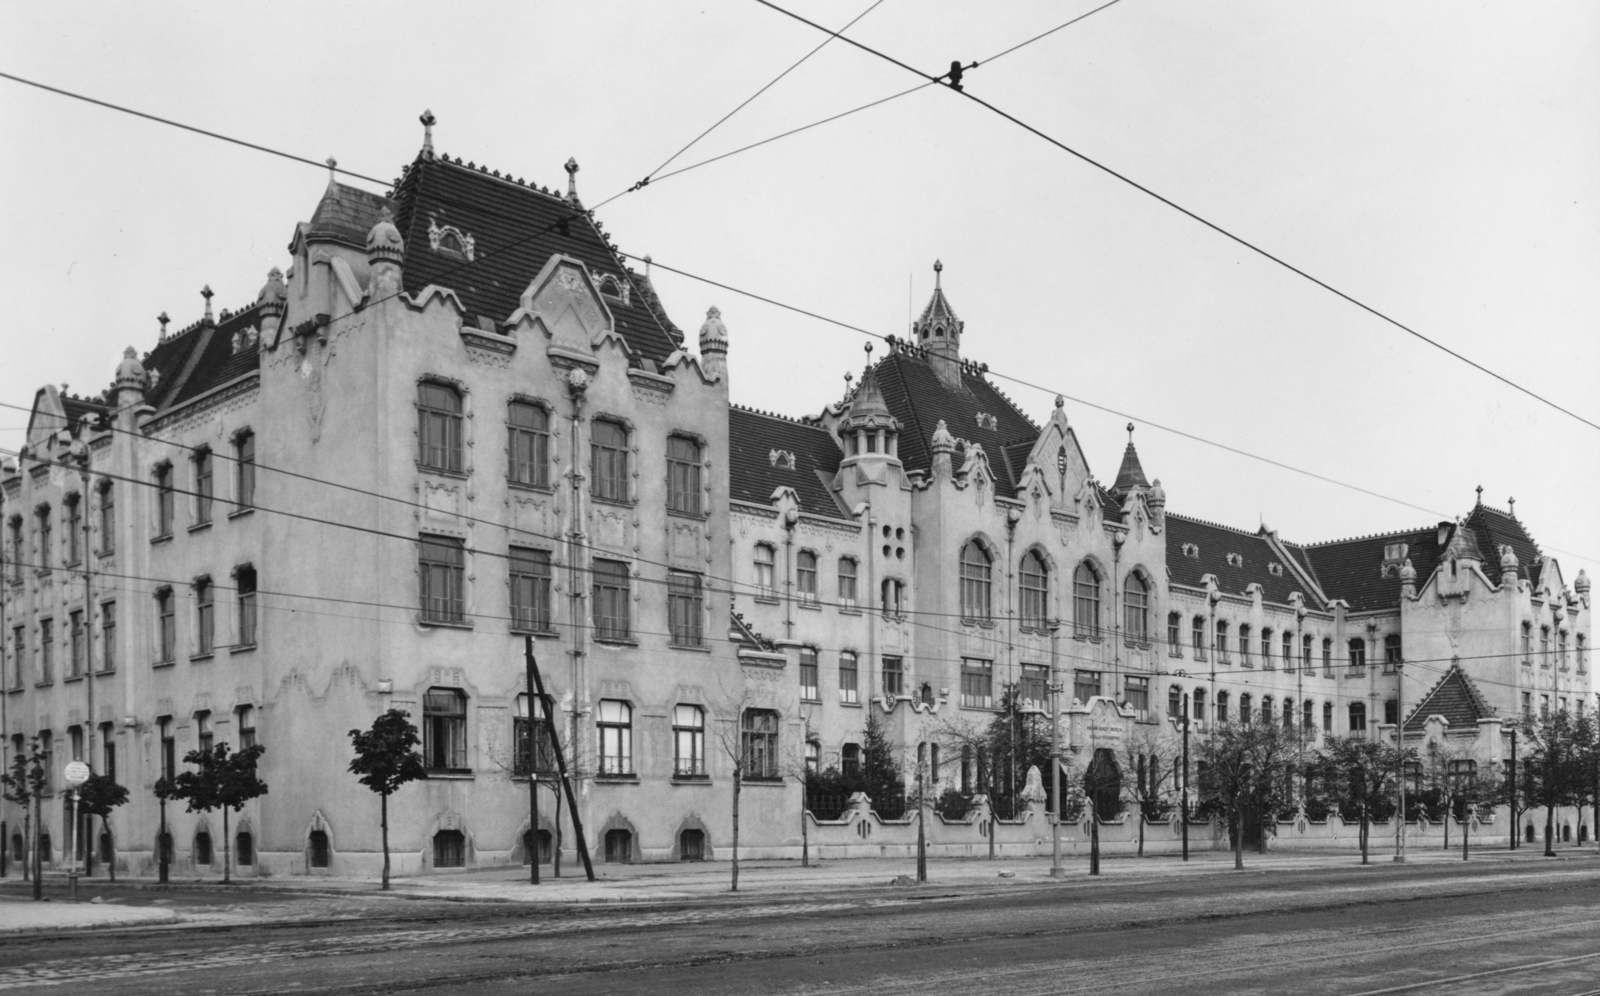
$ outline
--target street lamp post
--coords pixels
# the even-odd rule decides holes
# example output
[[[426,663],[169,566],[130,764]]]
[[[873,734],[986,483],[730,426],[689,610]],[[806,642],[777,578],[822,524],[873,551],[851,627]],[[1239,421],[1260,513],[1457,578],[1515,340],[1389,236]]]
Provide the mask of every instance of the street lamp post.
[[[1050,688],[1051,760],[1052,793],[1054,801],[1054,810],[1052,826],[1052,861],[1050,874],[1051,878],[1061,878],[1064,874],[1060,858],[1061,847],[1060,834],[1063,800],[1063,786],[1061,778],[1061,759],[1059,698],[1062,688],[1059,678],[1058,661],[1058,639],[1060,622],[1058,618],[1050,623],[1051,651]]]
[[[1396,738],[1398,750],[1399,781],[1399,811],[1397,815],[1396,853],[1393,860],[1397,863],[1404,863],[1406,859],[1406,832],[1407,826],[1406,797],[1407,764],[1405,754],[1404,735],[1403,686],[1403,663],[1397,660],[1395,667],[1397,678],[1397,699]]]
[[[1182,697],[1183,719],[1183,759],[1180,818],[1182,837],[1182,860],[1186,862],[1189,858],[1189,834],[1188,821],[1189,809],[1188,805],[1189,793],[1189,745],[1190,711],[1189,692],[1184,692]]]

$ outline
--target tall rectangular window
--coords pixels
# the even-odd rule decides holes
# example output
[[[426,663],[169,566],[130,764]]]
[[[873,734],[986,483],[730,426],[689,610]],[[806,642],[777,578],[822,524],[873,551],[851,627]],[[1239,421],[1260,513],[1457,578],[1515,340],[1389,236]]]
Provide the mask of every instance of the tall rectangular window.
[[[431,771],[459,771],[467,768],[466,696],[460,689],[433,687],[427,690],[424,697],[423,754],[425,765]]]
[[[171,779],[176,775],[176,743],[170,716],[162,716],[157,719],[160,747],[160,769],[162,778]]]
[[[961,705],[965,707],[986,709],[993,708],[993,693],[992,662],[988,660],[972,658],[963,658],[961,676]]]
[[[674,753],[674,776],[679,777],[701,777],[705,775],[704,711],[697,705],[676,705],[673,715]]]
[[[22,625],[13,628],[13,679],[11,687],[21,689],[24,685],[24,675],[26,643],[26,629]]]
[[[758,543],[755,547],[753,563],[754,576],[757,598],[776,598],[775,569],[775,550],[770,544]]]
[[[1521,641],[1522,663],[1531,665],[1532,660],[1532,624],[1528,622],[1523,622],[1521,626]]]
[[[53,679],[53,620],[45,619],[40,621],[40,671],[42,683],[50,683]]]
[[[51,514],[49,506],[43,506],[36,512],[39,540],[39,556],[38,569],[40,574],[47,573],[55,561],[53,547],[53,530]],[[1546,653],[1548,648],[1548,629],[1546,629]],[[1546,667],[1548,662],[1546,658]]]
[[[1359,637],[1348,641],[1349,668],[1353,669],[1365,667],[1365,641]]]
[[[593,620],[597,638],[604,640],[626,640],[630,638],[630,572],[627,564],[619,561],[595,559],[592,566],[593,608]]]
[[[81,559],[81,544],[83,524],[81,498],[77,495],[71,495],[65,501],[65,519],[64,526],[67,532],[66,541],[66,564],[77,565]]]
[[[155,468],[156,500],[156,538],[162,538],[172,535],[174,524],[174,510],[175,500],[173,468],[170,463],[163,463]]]
[[[1542,626],[1540,630],[1539,656],[1540,666],[1546,668],[1550,667],[1550,628],[1547,626]],[[48,521],[48,517],[46,512],[46,525]]]
[[[156,596],[158,616],[157,639],[157,663],[172,663],[175,659],[176,634],[175,627],[175,597],[171,588],[164,588],[157,591]]]
[[[237,639],[240,647],[250,647],[256,645],[258,638],[258,602],[256,573],[253,567],[245,566],[236,570],[235,577],[238,612],[238,630]]]
[[[438,383],[424,382],[418,385],[419,451],[419,465],[425,469],[457,473],[463,470],[462,437],[462,396],[453,388]]]
[[[548,551],[511,547],[509,559],[512,625],[515,629],[544,632],[551,630],[552,608],[552,558]]]
[[[210,449],[200,449],[194,455],[195,497],[195,521],[196,525],[210,523],[212,516],[212,506],[214,491],[213,458]]]
[[[775,780],[781,777],[779,766],[779,717],[776,711],[757,709],[748,709],[744,712],[741,732],[744,763],[744,778],[754,780]]]
[[[1142,676],[1128,676],[1125,680],[1125,702],[1136,711],[1136,719],[1140,721],[1147,721],[1151,718],[1150,709],[1150,678]]]
[[[1091,698],[1101,695],[1101,675],[1100,671],[1076,670],[1074,674],[1074,686],[1073,691],[1074,699],[1082,704],[1088,704]]]
[[[198,655],[205,656],[215,652],[215,615],[214,588],[209,579],[202,579],[195,584],[194,589],[196,608],[196,647]]]
[[[1024,701],[1030,701],[1042,708],[1047,707],[1048,670],[1045,666],[1025,663],[1021,667],[1020,698]]]
[[[597,418],[591,425],[591,485],[593,497],[603,500],[625,502],[629,499],[627,431],[620,423]]]
[[[603,700],[599,702],[597,725],[601,741],[600,775],[624,776],[633,774],[631,705],[623,700]]]
[[[446,537],[422,536],[419,541],[420,606],[423,622],[464,622],[464,550],[461,540]]]
[[[550,437],[548,412],[540,406],[524,402],[512,402],[508,408],[509,458],[509,478],[512,483],[540,487],[549,487],[549,453]]]
[[[100,724],[100,729],[103,756],[102,765],[102,774],[115,784],[117,780],[117,755],[115,739],[114,724],[108,722]]]
[[[856,653],[852,651],[842,651],[840,655],[839,668],[839,681],[840,699],[842,703],[853,704],[858,703],[859,685],[858,659]]]
[[[194,714],[196,726],[197,740],[199,750],[206,753],[210,753],[214,745],[214,738],[210,723],[210,711],[201,711]]]
[[[1251,655],[1251,632],[1248,624],[1241,623],[1238,632],[1238,648],[1242,666],[1253,667],[1253,662]]]
[[[669,629],[671,641],[675,646],[698,647],[704,646],[703,620],[704,612],[702,579],[699,574],[680,571],[670,571],[668,578],[668,599]]]
[[[74,611],[69,614],[70,638],[69,677],[81,677],[85,672],[86,665],[84,658],[86,644],[83,611]]]
[[[668,501],[668,510],[697,515],[702,513],[702,459],[700,443],[682,436],[673,435],[667,439]]]
[[[235,460],[235,502],[237,509],[241,510],[253,508],[256,479],[256,445],[254,433],[246,431],[239,434],[234,442]]]
[[[1099,637],[1099,613],[1100,601],[1099,576],[1089,562],[1079,563],[1074,575],[1074,635],[1085,637]]]
[[[1228,622],[1221,620],[1217,620],[1214,625],[1214,647],[1218,660],[1225,664],[1230,663],[1228,647]]]
[[[23,519],[19,515],[11,519],[9,523],[9,550],[11,561],[11,580],[19,583],[22,579],[22,566],[26,558],[24,549],[23,528]]]
[[[551,743],[551,733],[544,705],[537,697],[531,699],[531,717],[530,712],[530,696],[523,694],[516,697],[513,721],[513,742],[515,746],[515,755],[513,763],[513,775],[528,776],[533,773],[543,774],[556,768]]]
[[[1049,624],[1048,570],[1045,561],[1038,551],[1030,551],[1022,558],[1019,577],[1020,597],[1020,623],[1022,627],[1043,631]]]
[[[849,557],[841,557],[838,562],[838,598],[845,606],[854,606],[857,600],[857,561]]]
[[[1392,673],[1403,662],[1401,636],[1397,634],[1390,634],[1385,636],[1385,673]]]
[[[898,656],[884,656],[882,660],[883,682],[883,691],[885,696],[892,699],[902,695],[904,691],[904,675],[902,658]]]
[[[1325,675],[1331,677],[1332,665],[1332,644],[1333,642],[1331,638],[1324,638],[1322,645],[1322,664]]]
[[[799,598],[807,602],[815,602],[818,596],[818,574],[816,553],[803,549],[798,553],[796,563],[796,587]]]
[[[1313,671],[1312,653],[1313,639],[1311,635],[1307,634],[1302,637],[1301,658],[1302,668],[1304,672],[1309,673]]]
[[[243,750],[255,746],[256,742],[255,712],[253,706],[245,705],[239,707],[237,713],[239,748]]]
[[[1203,617],[1195,616],[1191,623],[1191,645],[1195,658],[1201,661],[1205,661],[1205,621]]]
[[[800,699],[808,701],[816,701],[820,699],[818,653],[813,647],[802,647],[800,651],[799,659],[800,691]]]
[[[1182,617],[1180,613],[1169,613],[1167,628],[1167,641],[1169,648],[1169,653],[1174,656],[1182,656]]]
[[[114,486],[109,482],[104,482],[99,489],[99,552],[103,555],[109,555],[115,552],[115,513]]]

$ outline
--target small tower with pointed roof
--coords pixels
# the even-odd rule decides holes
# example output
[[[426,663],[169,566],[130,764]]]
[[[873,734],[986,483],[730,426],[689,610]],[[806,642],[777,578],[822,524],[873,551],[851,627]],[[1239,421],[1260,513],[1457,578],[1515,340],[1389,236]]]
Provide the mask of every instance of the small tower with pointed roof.
[[[1129,494],[1136,491],[1146,491],[1151,487],[1144,472],[1133,441],[1134,424],[1130,422],[1127,427],[1129,437],[1118,473],[1114,483],[1110,490],[1119,499],[1126,499]]]
[[[960,355],[960,338],[965,325],[956,315],[942,291],[942,261],[935,260],[934,267],[936,284],[933,294],[921,315],[913,324],[912,331],[918,346],[926,350],[941,381],[953,387],[961,386]]]

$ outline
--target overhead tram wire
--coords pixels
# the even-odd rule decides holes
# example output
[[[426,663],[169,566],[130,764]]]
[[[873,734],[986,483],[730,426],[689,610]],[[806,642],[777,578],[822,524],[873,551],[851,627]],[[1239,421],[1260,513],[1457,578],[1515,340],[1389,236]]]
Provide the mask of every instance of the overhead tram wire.
[[[637,182],[629,191],[641,189],[649,184],[656,175],[717,128],[730,119],[829,44],[835,35],[815,47],[698,135]],[[843,27],[839,29],[840,33],[852,27],[879,6],[885,0],[874,0],[874,2]]]
[[[969,92],[945,76],[934,76],[917,69],[883,52],[850,38],[840,35],[769,0],[754,0],[762,5],[820,31],[832,34],[849,44],[932,83],[937,83],[970,100],[1072,156],[1147,195],[1266,259],[1318,286],[1375,317],[1549,407],[1593,429],[1600,430],[1600,424],[1585,417],[1479,363],[1320,279],[1308,272],[1159,193]]]

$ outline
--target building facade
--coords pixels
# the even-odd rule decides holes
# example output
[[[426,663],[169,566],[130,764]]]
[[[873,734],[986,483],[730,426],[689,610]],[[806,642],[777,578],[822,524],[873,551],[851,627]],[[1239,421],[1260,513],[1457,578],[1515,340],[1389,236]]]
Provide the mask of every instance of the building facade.
[[[349,731],[396,707],[420,726],[428,775],[391,800],[390,833],[398,873],[513,862],[574,848],[573,823],[547,784],[531,826],[527,782],[553,729],[575,776],[585,843],[600,861],[718,859],[730,853],[737,763],[742,854],[792,857],[804,839],[804,773],[860,765],[868,713],[935,791],[970,789],[973,759],[937,754],[952,723],[985,723],[1006,700],[1058,718],[1068,775],[1136,736],[1172,737],[1178,719],[1293,721],[1315,742],[1327,733],[1450,743],[1485,764],[1501,761],[1504,720],[1543,709],[1589,708],[1590,582],[1568,581],[1512,515],[1477,503],[1462,520],[1388,535],[1306,546],[1169,513],[1162,484],[1147,479],[1130,436],[1113,484],[1099,483],[1060,402],[1041,424],[1019,409],[963,351],[964,325],[939,286],[914,327],[814,414],[790,419],[729,404],[730,334],[711,307],[693,345],[585,211],[571,179],[564,195],[433,152],[431,141],[382,197],[332,181],[253,304],[202,319],[124,357],[110,388],[93,398],[38,392],[24,450],[3,465],[4,762],[38,735],[49,745],[56,787],[64,762],[81,758],[131,790],[95,848],[133,873],[151,872],[165,846],[179,875],[209,871],[228,847],[242,874],[373,874],[380,863],[377,801],[348,775]],[[223,842],[220,817],[158,806],[152,787],[192,749],[260,742],[269,794],[247,805]],[[66,847],[64,794],[55,790],[43,812],[54,861]],[[529,702],[523,659],[529,641],[556,707]],[[6,804],[7,848],[22,850],[21,812]]]

